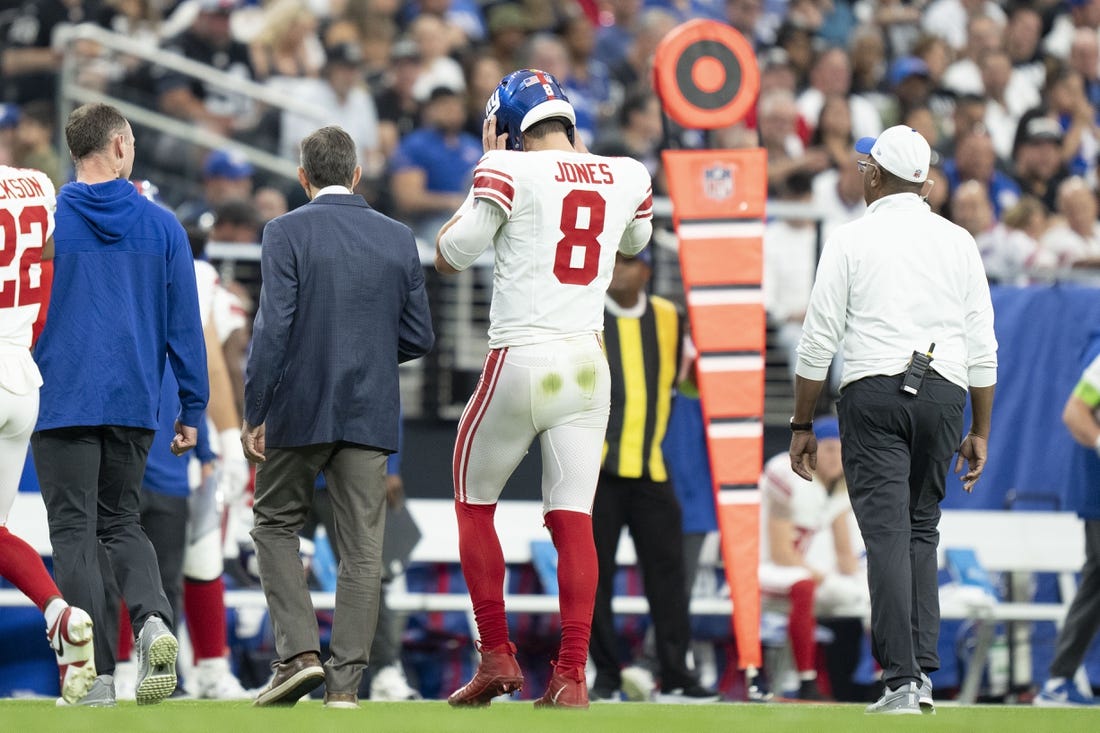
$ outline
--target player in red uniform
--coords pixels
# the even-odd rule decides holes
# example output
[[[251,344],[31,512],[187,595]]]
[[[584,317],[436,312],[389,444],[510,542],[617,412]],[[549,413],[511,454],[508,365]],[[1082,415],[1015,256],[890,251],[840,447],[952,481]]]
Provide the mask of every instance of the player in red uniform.
[[[586,663],[597,577],[591,513],[610,405],[610,377],[601,342],[604,300],[617,252],[634,255],[648,243],[651,233],[652,186],[645,166],[633,159],[599,157],[573,147],[575,112],[555,79],[546,72],[524,69],[506,76],[488,102],[483,139],[486,154],[476,168],[471,194],[437,239],[436,269],[447,274],[467,268],[492,244],[494,248],[493,294],[490,314],[489,353],[480,381],[459,422],[453,465],[461,563],[474,608],[483,658],[473,679],[449,697],[451,705],[487,705],[494,696],[519,690],[524,682],[508,632],[503,599],[504,559],[492,518],[502,487],[537,436],[542,450],[544,519],[558,553],[562,640],[549,687],[536,706],[587,707]]]

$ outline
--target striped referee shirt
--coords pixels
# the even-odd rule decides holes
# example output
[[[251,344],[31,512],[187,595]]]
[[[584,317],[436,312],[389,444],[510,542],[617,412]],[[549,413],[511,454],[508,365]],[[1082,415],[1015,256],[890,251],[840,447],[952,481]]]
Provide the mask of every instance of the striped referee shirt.
[[[602,466],[604,471],[625,478],[646,478],[659,482],[668,481],[661,445],[667,426],[680,357],[681,325],[679,313],[671,302],[656,296],[643,297],[635,308],[623,309],[608,296],[605,309],[604,342],[611,373],[611,409],[605,440]]]

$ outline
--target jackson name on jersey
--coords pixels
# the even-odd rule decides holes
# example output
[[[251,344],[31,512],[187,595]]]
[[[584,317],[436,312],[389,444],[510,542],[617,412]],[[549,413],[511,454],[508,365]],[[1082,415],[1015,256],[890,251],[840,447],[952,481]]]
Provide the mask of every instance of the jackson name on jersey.
[[[0,250],[0,345],[27,350],[31,345],[32,327],[38,315],[41,302],[41,257],[44,245],[53,233],[56,202],[53,184],[45,174],[36,170],[0,166]]]

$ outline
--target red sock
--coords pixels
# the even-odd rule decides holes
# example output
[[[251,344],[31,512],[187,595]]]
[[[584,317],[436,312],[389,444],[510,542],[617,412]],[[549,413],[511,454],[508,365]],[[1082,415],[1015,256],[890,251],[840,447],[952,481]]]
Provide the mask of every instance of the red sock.
[[[128,608],[124,601],[120,603],[120,617],[117,660],[122,661],[130,660],[134,641],[134,636]]]
[[[184,580],[184,611],[196,663],[200,660],[225,657],[227,650],[227,631],[226,612],[224,602],[224,581],[220,577],[212,581]]]
[[[806,672],[815,670],[816,643],[815,638],[815,620],[813,612],[815,585],[813,580],[807,579],[795,583],[790,590],[789,636],[791,641],[792,652],[798,672]]]
[[[460,560],[464,578],[471,597],[476,622],[482,646],[486,650],[493,649],[507,643],[509,639],[503,596],[505,565],[503,554],[494,524],[495,505],[473,505],[456,500],[455,506],[458,523]]]
[[[0,576],[9,581],[33,602],[41,611],[45,611],[48,601],[54,597],[62,597],[60,592],[44,565],[40,555],[22,539],[10,533],[5,526],[0,525]]]
[[[598,574],[598,565],[590,515],[574,511],[556,510],[545,514],[545,524],[549,528],[553,543],[558,552],[558,579],[562,632],[556,670],[564,674],[580,672],[582,680],[587,659]]]

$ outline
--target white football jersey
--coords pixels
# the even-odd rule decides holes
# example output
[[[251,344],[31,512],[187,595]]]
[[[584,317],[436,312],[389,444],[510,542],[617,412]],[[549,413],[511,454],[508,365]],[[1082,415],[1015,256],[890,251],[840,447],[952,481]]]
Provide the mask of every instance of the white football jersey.
[[[45,174],[36,170],[0,166],[0,299],[0,343],[26,349],[31,346],[32,326],[38,316],[41,299],[41,256],[44,245],[53,233],[56,204],[54,185]]]
[[[495,262],[488,345],[492,348],[538,343],[603,330],[604,295],[611,278],[616,253],[626,227],[637,219],[652,219],[651,179],[644,165],[633,159],[553,150],[516,152],[499,150],[487,152],[474,171],[473,197],[500,207],[508,218],[495,239]]]
[[[795,530],[795,544],[805,556],[816,533],[829,526],[839,513],[845,510],[846,496],[844,502],[832,501],[826,487],[817,480],[807,481],[799,476],[791,469],[789,456],[785,453],[774,456],[767,462],[760,480],[761,498],[760,521],[760,543],[761,561],[766,563],[771,561],[768,537],[768,521],[772,513],[793,523]]]
[[[198,289],[200,317],[204,327],[212,318],[220,341],[223,345],[232,332],[246,325],[246,313],[238,297],[222,285],[216,269],[209,262],[202,260],[195,260],[196,281]]]
[[[213,265],[203,260],[195,260],[194,264],[198,294],[200,320],[204,326],[209,321],[213,308],[214,300],[219,282],[219,276]]]

